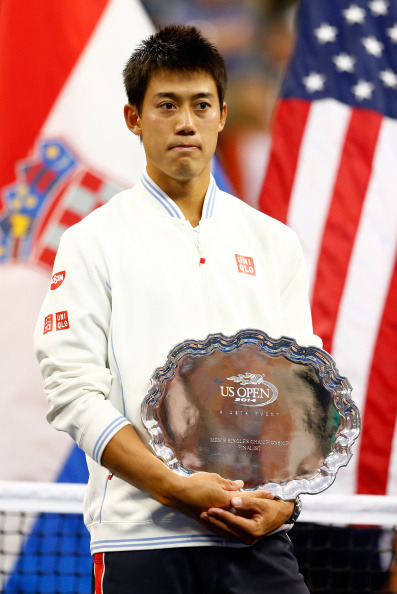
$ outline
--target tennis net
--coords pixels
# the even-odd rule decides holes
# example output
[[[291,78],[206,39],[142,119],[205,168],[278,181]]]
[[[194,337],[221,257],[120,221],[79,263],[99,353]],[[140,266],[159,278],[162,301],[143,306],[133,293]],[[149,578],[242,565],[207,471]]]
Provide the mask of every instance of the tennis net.
[[[314,496],[303,496],[303,512],[295,528],[289,533],[303,574],[311,594],[397,594],[397,497],[357,496],[343,496],[324,493]],[[91,567],[88,533],[84,526],[81,513],[85,485],[65,484],[8,482],[4,481],[0,483],[0,589],[5,594],[28,593],[56,593],[85,594],[90,591]]]

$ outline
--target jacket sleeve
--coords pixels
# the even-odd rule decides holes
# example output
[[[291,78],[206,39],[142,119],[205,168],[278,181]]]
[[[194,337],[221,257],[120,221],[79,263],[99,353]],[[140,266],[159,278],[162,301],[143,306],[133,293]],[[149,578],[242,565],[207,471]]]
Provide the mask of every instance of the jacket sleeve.
[[[108,364],[108,343],[111,315],[111,290],[108,282],[106,266],[99,247],[95,245],[95,240],[84,233],[84,227],[77,226],[65,231],[55,260],[53,282],[45,298],[35,329],[35,350],[44,380],[44,387],[50,407],[46,418],[54,428],[68,433],[86,453],[99,463],[106,445],[116,432],[129,423],[108,399],[113,379]]]
[[[296,233],[288,229],[288,241],[285,241],[282,248],[282,257],[283,265],[280,277],[280,288],[282,315],[283,335],[295,338],[298,343],[303,346],[307,346],[312,345],[318,347],[322,347],[322,339],[313,333],[313,330],[309,298],[309,279],[302,249]]]

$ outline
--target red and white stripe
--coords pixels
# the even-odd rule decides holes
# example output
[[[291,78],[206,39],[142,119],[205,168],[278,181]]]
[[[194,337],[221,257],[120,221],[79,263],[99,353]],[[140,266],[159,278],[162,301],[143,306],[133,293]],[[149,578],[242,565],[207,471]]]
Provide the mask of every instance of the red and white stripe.
[[[397,494],[397,472],[391,466],[397,459],[397,440],[394,436],[397,410],[397,284],[395,266],[397,242],[397,123],[370,110],[355,109],[330,99],[310,103],[302,100],[287,99],[280,101],[273,136],[273,144],[260,199],[260,209],[285,222],[297,231],[305,253],[310,277],[313,321],[315,332],[323,338],[325,349],[331,352],[341,373],[348,377],[353,386],[353,397],[362,412],[363,428],[361,439],[347,468],[340,471],[333,490],[349,493]]]
[[[103,594],[103,582],[105,574],[105,553],[95,553],[93,559],[94,576],[95,594]]]

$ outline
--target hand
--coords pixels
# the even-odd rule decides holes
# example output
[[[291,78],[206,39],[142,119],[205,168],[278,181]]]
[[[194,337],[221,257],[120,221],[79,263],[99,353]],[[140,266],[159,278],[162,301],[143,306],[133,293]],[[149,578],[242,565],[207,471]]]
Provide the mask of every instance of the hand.
[[[223,509],[232,509],[232,498],[238,495],[239,490],[244,486],[244,482],[240,480],[233,481],[228,479],[224,479],[220,475],[213,473],[199,472],[184,478],[175,474],[175,483],[168,495],[169,499],[165,504],[175,508],[185,514],[193,517],[199,521],[201,512],[207,512],[210,508]]]
[[[272,493],[260,490],[247,493],[242,493],[231,499],[235,512],[219,508],[212,508],[200,515],[200,522],[210,530],[223,537],[237,540],[249,545],[253,545],[264,535],[275,530],[288,520],[294,509],[294,502],[275,499]]]

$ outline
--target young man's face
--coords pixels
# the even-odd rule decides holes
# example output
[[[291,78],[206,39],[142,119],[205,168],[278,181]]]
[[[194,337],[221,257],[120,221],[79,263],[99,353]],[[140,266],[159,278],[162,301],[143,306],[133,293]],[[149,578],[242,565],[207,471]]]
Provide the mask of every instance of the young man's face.
[[[147,159],[149,175],[160,185],[167,177],[184,182],[209,173],[210,162],[215,150],[219,133],[224,127],[226,116],[226,104],[221,111],[216,85],[213,78],[208,74],[202,71],[190,73],[162,70],[154,73],[149,80],[141,111],[138,116],[135,106],[126,106],[125,115],[128,127],[136,134],[141,135]]]

